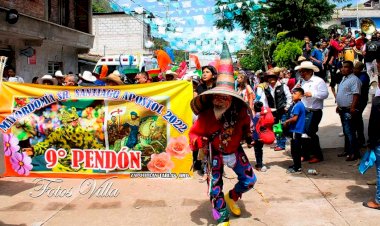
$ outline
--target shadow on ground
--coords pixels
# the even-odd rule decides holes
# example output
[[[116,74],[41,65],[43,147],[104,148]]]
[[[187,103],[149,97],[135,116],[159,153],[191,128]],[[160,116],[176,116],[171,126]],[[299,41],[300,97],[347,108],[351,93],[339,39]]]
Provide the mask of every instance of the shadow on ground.
[[[197,225],[204,225],[206,221],[207,226],[208,225],[215,225],[215,221],[212,216],[212,207],[210,202],[209,201],[205,201],[201,203],[200,203],[195,210],[190,213],[192,222]],[[239,206],[241,209],[241,216],[238,218],[251,218],[252,216],[251,212],[246,211],[246,207],[244,203],[244,199],[239,201]],[[232,219],[237,218],[231,214],[230,219]]]
[[[4,181],[0,180],[0,191],[1,195],[13,196],[19,193],[34,187],[35,185],[35,183],[29,183],[21,181],[16,182],[10,181]]]

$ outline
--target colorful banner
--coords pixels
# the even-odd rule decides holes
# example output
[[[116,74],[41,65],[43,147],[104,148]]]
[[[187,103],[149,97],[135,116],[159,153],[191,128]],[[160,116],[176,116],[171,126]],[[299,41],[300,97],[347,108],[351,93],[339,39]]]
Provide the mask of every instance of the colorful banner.
[[[4,145],[0,145],[5,153],[6,176],[81,177],[108,177],[113,174],[120,177],[185,178],[190,176],[192,156],[188,143],[188,132],[192,122],[192,115],[189,104],[193,95],[192,83],[185,81],[172,81],[148,84],[101,87],[66,87],[11,83],[5,82],[1,83],[0,96],[0,131],[3,135]]]

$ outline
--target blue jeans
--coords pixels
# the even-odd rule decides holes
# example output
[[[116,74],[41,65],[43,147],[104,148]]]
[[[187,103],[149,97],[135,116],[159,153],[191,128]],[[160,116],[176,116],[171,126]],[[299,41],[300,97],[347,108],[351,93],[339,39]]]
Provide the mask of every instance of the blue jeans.
[[[355,124],[355,120],[354,120],[352,115],[349,111],[348,109],[346,110],[341,110],[339,113],[341,120],[342,125],[345,138],[345,145],[344,149],[347,154],[350,155],[354,154],[358,156],[359,156],[359,152],[356,134]]]
[[[377,188],[375,200],[379,205],[380,203],[380,145],[376,147],[374,151],[376,156],[376,161],[375,163],[377,175]]]

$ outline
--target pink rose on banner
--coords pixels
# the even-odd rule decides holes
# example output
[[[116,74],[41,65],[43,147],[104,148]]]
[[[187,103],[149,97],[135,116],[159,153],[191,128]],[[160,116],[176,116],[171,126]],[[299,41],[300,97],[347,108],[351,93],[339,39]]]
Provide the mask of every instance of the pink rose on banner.
[[[4,151],[6,156],[12,156],[14,152],[17,152],[20,148],[19,144],[19,140],[12,134],[4,134],[3,132],[3,139]]]
[[[20,175],[25,175],[25,176],[29,175],[30,170],[33,168],[32,163],[31,165],[32,159],[24,152],[22,153],[16,152],[11,156],[10,161],[11,159],[12,168]]]
[[[164,152],[163,153],[157,154],[153,154],[152,153],[150,162],[147,165],[148,170],[152,172],[161,173],[167,172],[173,168],[174,167],[174,163],[171,161],[170,156],[168,153]]]
[[[181,136],[176,138],[171,138],[166,148],[166,152],[172,156],[178,158],[178,159],[182,159],[184,158],[186,154],[190,153],[191,151],[189,144],[186,137],[185,136]]]

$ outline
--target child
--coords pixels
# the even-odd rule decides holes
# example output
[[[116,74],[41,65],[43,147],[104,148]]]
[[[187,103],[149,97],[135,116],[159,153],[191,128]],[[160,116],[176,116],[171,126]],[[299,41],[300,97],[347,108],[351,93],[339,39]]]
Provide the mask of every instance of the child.
[[[264,166],[263,165],[263,152],[262,147],[263,149],[263,144],[260,140],[258,132],[256,128],[258,122],[260,118],[261,112],[262,106],[263,108],[263,103],[259,101],[258,101],[254,103],[254,109],[255,115],[253,119],[252,118],[253,126],[253,134],[252,132],[254,143],[254,149],[256,161],[255,169],[258,171],[260,171],[264,172],[268,169]]]
[[[274,117],[269,107],[263,107],[263,102],[255,102],[254,106],[254,110],[256,113],[252,121],[253,127],[253,131],[252,135],[256,160],[257,165],[256,163],[255,168],[259,171],[264,172],[268,169],[262,164],[263,155],[263,151],[262,149],[264,144],[273,144],[275,139],[275,135],[272,129],[274,122]]]
[[[292,135],[291,146],[291,153],[294,164],[288,168],[287,173],[301,173],[301,137],[304,132],[306,111],[304,105],[301,101],[305,91],[301,88],[294,88],[293,91],[292,98],[294,103],[291,109],[290,118],[284,122],[284,127],[289,127],[289,131]]]

